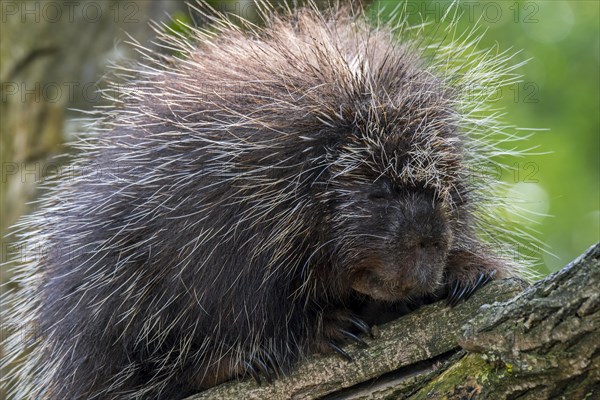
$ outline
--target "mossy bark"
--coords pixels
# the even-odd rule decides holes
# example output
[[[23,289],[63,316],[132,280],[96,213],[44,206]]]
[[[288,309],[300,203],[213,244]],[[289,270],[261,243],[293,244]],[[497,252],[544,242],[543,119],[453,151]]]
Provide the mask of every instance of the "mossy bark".
[[[337,356],[314,355],[299,365],[291,374],[272,383],[258,386],[250,379],[226,383],[191,397],[187,400],[220,399],[488,399],[600,399],[600,266],[600,243],[560,271],[528,287],[524,281],[513,279],[492,282],[455,308],[448,308],[443,301],[426,306],[387,324],[374,328],[375,338],[364,338],[370,346],[365,349],[350,344],[345,350],[355,359],[350,363]]]

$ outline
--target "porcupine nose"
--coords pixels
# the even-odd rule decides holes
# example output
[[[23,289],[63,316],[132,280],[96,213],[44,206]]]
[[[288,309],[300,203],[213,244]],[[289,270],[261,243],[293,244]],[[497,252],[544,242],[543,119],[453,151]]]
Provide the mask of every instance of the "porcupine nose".
[[[447,234],[447,224],[441,204],[435,200],[433,196],[429,194],[422,193],[414,195],[412,203],[409,203],[409,212],[404,214],[410,216],[410,229],[413,237],[411,243],[415,246],[424,251],[434,251],[439,248],[444,239]]]
[[[420,263],[427,263],[430,258],[435,258],[437,254],[440,249],[439,239],[433,236],[427,236],[425,237],[421,236],[411,245],[409,250]]]
[[[439,243],[439,239],[432,235],[418,237],[412,244],[408,250],[408,256],[405,260],[412,266],[408,271],[404,268],[404,273],[408,272],[408,276],[403,277],[411,282],[411,286],[418,288],[429,287],[437,282],[442,278],[444,265],[445,253],[443,246]]]
[[[438,239],[430,236],[428,237],[422,237],[418,242],[416,246],[422,251],[429,251],[434,250],[439,247]]]
[[[398,265],[398,274],[404,274],[403,278],[410,282],[413,287],[430,287],[442,279],[450,233],[448,229],[446,218],[439,204],[435,202],[433,196],[423,193],[413,194],[404,198],[404,209],[399,217],[401,221],[399,228],[403,250]]]

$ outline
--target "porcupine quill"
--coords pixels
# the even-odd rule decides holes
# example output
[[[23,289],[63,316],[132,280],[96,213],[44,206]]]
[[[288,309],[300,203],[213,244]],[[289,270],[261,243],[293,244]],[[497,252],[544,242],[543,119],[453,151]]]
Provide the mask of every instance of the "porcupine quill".
[[[26,343],[17,332],[6,340],[3,366],[14,365],[3,383],[11,382],[14,399],[178,399],[238,376],[270,380],[289,371],[298,360],[313,352],[336,352],[350,359],[341,346],[348,341],[363,343],[360,334],[370,330],[353,305],[371,301],[398,303],[434,296],[455,305],[489,280],[521,273],[515,265],[489,251],[490,238],[505,237],[495,189],[500,183],[490,176],[474,176],[470,173],[502,153],[501,143],[520,139],[488,111],[488,101],[498,88],[516,82],[511,53],[475,49],[480,37],[476,30],[460,34],[452,21],[443,38],[424,38],[423,26],[410,26],[399,6],[389,23],[368,21],[364,12],[339,3],[322,12],[314,3],[282,11],[260,1],[261,26],[239,19],[235,23],[202,3],[203,15],[213,21],[209,29],[190,27],[191,37],[172,32],[160,34],[165,48],[177,51],[166,54],[139,48],[145,56],[114,109],[102,109],[89,137],[78,145],[82,152],[75,165],[93,172],[61,180],[42,201],[40,210],[22,220],[15,228],[23,245],[48,249],[44,256],[15,266],[17,289],[8,293],[10,320],[20,326],[37,326],[39,334]]]

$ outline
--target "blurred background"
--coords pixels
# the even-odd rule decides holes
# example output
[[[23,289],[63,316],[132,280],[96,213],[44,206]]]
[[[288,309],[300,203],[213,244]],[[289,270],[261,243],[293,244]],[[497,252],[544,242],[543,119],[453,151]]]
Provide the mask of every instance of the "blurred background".
[[[600,80],[600,2],[596,1],[463,1],[456,7],[460,15],[459,30],[469,29],[478,21],[487,32],[478,47],[520,50],[513,62],[529,61],[517,71],[523,76],[520,83],[504,88],[495,100],[506,113],[504,120],[514,126],[539,129],[525,145],[543,154],[503,160],[512,169],[501,172],[501,177],[508,185],[506,196],[534,213],[530,219],[511,218],[508,230],[527,226],[537,230],[536,236],[547,245],[548,252],[536,250],[530,255],[538,259],[538,272],[544,275],[559,269],[600,239],[600,118],[599,114]],[[74,152],[65,143],[85,134],[85,127],[79,119],[88,111],[107,104],[97,92],[105,87],[112,63],[121,65],[140,57],[126,41],[132,39],[149,48],[157,48],[149,21],[163,22],[172,29],[186,31],[180,22],[203,24],[191,15],[183,1],[168,0],[146,1],[87,1],[69,2],[5,0],[1,2],[0,47],[0,152],[1,176],[0,189],[1,235],[0,284],[8,279],[7,265],[9,244],[13,241],[9,228],[20,216],[32,211],[36,204],[28,204],[44,193],[38,183],[45,177],[63,169]],[[380,10],[383,18],[396,3],[401,3],[411,22],[418,23],[424,19],[439,22],[452,1],[411,0],[406,2],[384,1],[367,1],[368,12],[375,16]],[[248,20],[257,17],[253,1],[210,1],[217,10],[239,14]]]

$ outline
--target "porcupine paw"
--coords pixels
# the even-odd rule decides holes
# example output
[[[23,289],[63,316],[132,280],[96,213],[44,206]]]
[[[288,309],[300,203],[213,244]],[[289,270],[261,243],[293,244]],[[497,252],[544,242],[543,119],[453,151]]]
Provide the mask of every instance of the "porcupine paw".
[[[478,289],[486,285],[489,281],[493,279],[497,272],[496,270],[481,270],[476,274],[474,279],[464,276],[450,278],[446,286],[447,292],[447,303],[450,307],[454,307],[462,300],[466,300]]]
[[[245,363],[246,374],[252,376],[258,385],[262,384],[260,376],[263,375],[267,383],[271,384],[274,378],[280,378],[283,374],[283,370],[280,364],[277,360],[278,359],[267,352],[268,351],[261,350],[250,357]]]
[[[344,309],[337,309],[329,312],[324,315],[322,319],[322,329],[320,333],[316,347],[318,352],[325,353],[337,353],[347,360],[352,362],[352,357],[341,347],[347,343],[355,343],[364,348],[368,347],[367,343],[356,334],[361,333],[371,335],[371,329],[366,323],[356,316],[350,310]]]

